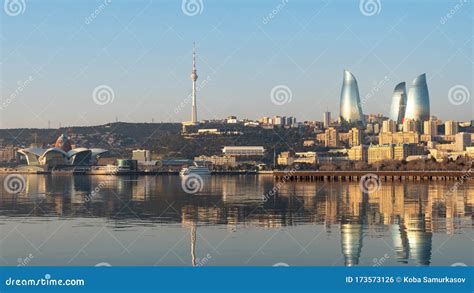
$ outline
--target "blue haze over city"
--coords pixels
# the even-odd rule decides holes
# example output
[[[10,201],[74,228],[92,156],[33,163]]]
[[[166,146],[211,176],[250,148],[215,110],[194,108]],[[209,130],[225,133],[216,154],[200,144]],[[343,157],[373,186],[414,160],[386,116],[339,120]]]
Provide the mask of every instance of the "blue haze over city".
[[[400,81],[407,81],[407,88],[419,74],[426,73],[431,103],[431,114],[443,120],[451,119],[460,121],[474,119],[473,98],[462,106],[453,105],[448,98],[448,90],[455,85],[464,85],[473,93],[473,15],[472,2],[468,1],[447,18],[458,1],[404,1],[381,1],[381,9],[375,16],[361,14],[358,1],[203,1],[202,11],[193,17],[182,12],[181,1],[125,1],[113,0],[105,5],[103,1],[44,1],[28,0],[24,14],[14,17],[1,14],[1,96],[3,101],[17,89],[18,85],[31,77],[31,82],[0,114],[0,128],[40,128],[64,126],[97,125],[115,121],[140,122],[178,122],[190,120],[191,104],[187,103],[183,109],[177,109],[191,92],[192,45],[196,41],[198,85],[205,81],[197,96],[199,119],[221,119],[230,115],[253,119],[263,116],[281,115],[294,116],[299,120],[322,120],[323,111],[328,110],[337,118],[344,69],[351,70],[358,82],[364,114],[378,113],[388,116],[393,89]],[[114,89],[114,102],[101,106],[94,103],[91,92],[99,85],[107,85]],[[287,85],[292,91],[292,102],[279,106],[271,102],[270,92],[277,85]]]

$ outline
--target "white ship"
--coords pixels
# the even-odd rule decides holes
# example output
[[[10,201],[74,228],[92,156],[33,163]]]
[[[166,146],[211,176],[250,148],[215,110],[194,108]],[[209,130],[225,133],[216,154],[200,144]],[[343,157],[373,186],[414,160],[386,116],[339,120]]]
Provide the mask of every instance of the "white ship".
[[[195,161],[194,166],[186,167],[181,169],[180,174],[181,176],[185,176],[195,174],[203,176],[204,175],[211,175],[211,173],[207,166],[199,166]]]

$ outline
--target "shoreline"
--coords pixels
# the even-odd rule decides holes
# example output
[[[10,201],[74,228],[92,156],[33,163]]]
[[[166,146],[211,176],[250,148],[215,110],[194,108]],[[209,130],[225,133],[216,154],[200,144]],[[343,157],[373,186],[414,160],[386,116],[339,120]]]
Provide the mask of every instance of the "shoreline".
[[[15,174],[38,175],[68,176],[125,176],[134,175],[138,176],[157,175],[179,175],[179,171],[122,171],[118,172],[86,171],[39,171],[17,170],[10,170],[0,169],[0,175],[5,174]],[[273,175],[273,171],[238,170],[240,171],[215,171],[211,172],[211,175]]]
[[[215,171],[211,172],[211,176],[228,175],[248,175],[271,176],[278,181],[358,181],[365,177],[378,177],[382,180],[386,181],[391,180],[468,180],[473,179],[472,173],[472,169],[466,170],[431,170],[419,171],[415,170],[401,171],[376,171],[372,170],[350,171],[314,171],[310,170],[304,171],[281,170],[265,171],[246,170],[226,171]],[[117,173],[102,171],[96,171],[82,170],[78,171],[66,170],[55,170],[47,171],[29,170],[7,169],[0,169],[0,175],[18,174],[29,175],[75,176],[147,176],[170,175],[179,175],[179,171],[122,171]]]

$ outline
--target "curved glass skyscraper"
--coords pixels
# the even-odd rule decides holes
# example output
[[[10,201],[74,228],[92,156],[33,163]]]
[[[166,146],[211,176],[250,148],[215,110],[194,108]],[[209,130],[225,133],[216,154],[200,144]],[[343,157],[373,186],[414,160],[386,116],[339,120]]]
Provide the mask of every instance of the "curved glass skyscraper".
[[[430,106],[428,89],[426,81],[426,74],[422,74],[415,78],[410,88],[408,93],[407,104],[406,108],[405,119],[409,119],[418,120],[422,121],[429,120],[430,116]]]
[[[403,121],[405,116],[405,112],[407,100],[406,89],[406,83],[404,82],[400,82],[395,88],[393,93],[391,106],[390,111],[390,119],[397,122],[397,124],[401,124]]]
[[[342,120],[347,122],[351,124],[355,124],[360,123],[365,124],[364,121],[365,121],[362,110],[361,105],[358,87],[357,81],[351,72],[344,70],[344,76],[342,88],[341,92],[340,109],[340,116]]]

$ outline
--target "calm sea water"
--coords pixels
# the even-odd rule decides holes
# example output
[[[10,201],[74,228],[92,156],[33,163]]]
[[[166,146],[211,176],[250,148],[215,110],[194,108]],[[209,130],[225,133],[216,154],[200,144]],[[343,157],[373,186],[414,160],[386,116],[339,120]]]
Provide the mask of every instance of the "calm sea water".
[[[15,189],[8,185],[7,176],[0,175],[0,265],[77,265],[81,266],[108,265],[116,266],[139,265],[149,266],[158,265],[188,266],[195,265],[217,266],[222,265],[278,265],[301,266],[324,265],[344,266],[353,265],[375,266],[396,265],[404,266],[421,265],[474,265],[474,228],[473,224],[474,182],[464,183],[453,189],[453,182],[384,182],[371,193],[363,192],[357,182],[321,182],[276,184],[271,177],[250,175],[244,176],[212,176],[203,180],[202,189],[193,194],[185,193],[180,176],[142,176],[136,177],[23,175],[17,178]]]

